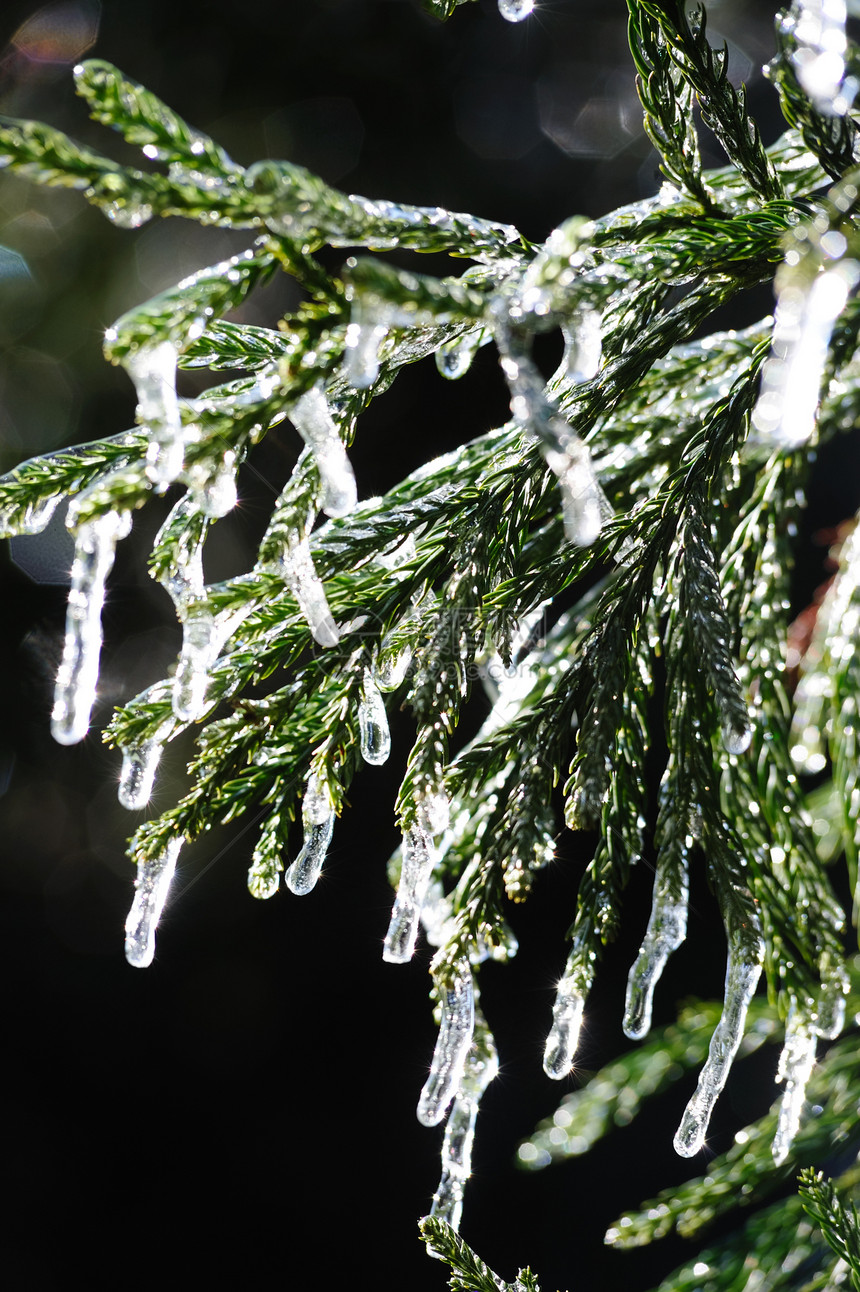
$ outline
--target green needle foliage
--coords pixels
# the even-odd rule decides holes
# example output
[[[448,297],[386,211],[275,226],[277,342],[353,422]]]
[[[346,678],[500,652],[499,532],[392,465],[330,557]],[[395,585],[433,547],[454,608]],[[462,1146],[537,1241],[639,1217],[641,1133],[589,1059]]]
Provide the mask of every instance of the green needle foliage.
[[[142,150],[145,168],[120,165],[40,123],[0,121],[0,164],[28,181],[75,188],[121,228],[174,216],[248,231],[248,248],[130,310],[105,333],[105,355],[136,382],[139,425],[111,438],[25,462],[0,480],[2,533],[36,534],[65,498],[77,552],[53,727],[64,744],[85,734],[95,686],[105,577],[133,512],[173,485],[184,490],[154,541],[149,570],[171,595],[185,636],[175,672],[117,710],[105,738],[123,752],[122,802],[144,808],[162,748],[192,727],[195,739],[185,796],[138,827],[129,852],[139,871],[126,948],[132,964],[146,965],[179,846],[247,813],[261,824],[247,879],[254,897],[313,888],[356,771],[388,756],[387,709],[406,708],[416,732],[394,809],[404,840],[390,867],[397,892],[385,957],[409,959],[421,920],[429,943],[440,1036],[418,1114],[430,1125],[448,1116],[439,1191],[421,1230],[431,1252],[450,1263],[452,1289],[538,1289],[528,1269],[505,1284],[457,1236],[478,1098],[498,1067],[491,1035],[475,1006],[480,963],[516,953],[508,918],[552,857],[560,822],[598,835],[581,882],[545,1062],[553,1077],[570,1072],[583,1008],[606,945],[618,935],[631,868],[645,856],[655,868],[654,906],[628,991],[627,1035],[645,1036],[659,972],[684,935],[690,869],[706,874],[729,944],[725,1002],[687,1007],[678,1020],[572,1093],[518,1153],[529,1169],[581,1152],[691,1067],[705,1066],[676,1144],[696,1153],[732,1059],[784,1034],[781,1100],[701,1176],[617,1221],[606,1241],[632,1247],[674,1231],[695,1236],[720,1214],[787,1192],[728,1241],[664,1282],[665,1289],[760,1287],[835,1287],[841,1261],[858,1284],[856,1073],[857,972],[826,863],[842,850],[857,889],[860,553],[849,535],[806,654],[788,658],[789,594],[797,513],[816,444],[854,427],[860,410],[856,126],[838,83],[823,91],[808,5],[779,15],[770,72],[789,128],[767,149],[722,49],[710,45],[705,12],[682,3],[628,0],[630,43],[646,125],[667,181],[657,196],[592,222],[575,216],[536,245],[511,226],[445,210],[345,194],[288,160],[242,167],[148,91],[99,60],[75,69],[76,84],[94,119]],[[384,396],[403,368],[434,355],[442,376],[457,379],[484,344],[494,344],[511,394],[511,421],[418,468],[381,498],[357,500],[347,454],[371,400]],[[206,586],[201,557],[211,528],[235,501],[234,474],[272,427],[291,425],[305,443],[249,572]],[[268,330],[228,316],[278,273],[297,281],[303,302]],[[712,331],[715,312],[776,274],[777,316],[739,332]],[[536,334],[561,329],[565,358],[547,383],[531,357]],[[477,680],[490,694],[490,716],[468,744],[457,733]],[[450,275],[420,273],[385,258],[391,250],[449,255]],[[176,398],[175,367],[229,374],[196,398]],[[699,131],[712,133],[729,164],[703,170]],[[812,1171],[790,1192],[796,1167],[828,1165],[840,1190]],[[452,18],[461,0],[425,0],[437,18]],[[529,6],[502,0],[503,17],[523,17]]]

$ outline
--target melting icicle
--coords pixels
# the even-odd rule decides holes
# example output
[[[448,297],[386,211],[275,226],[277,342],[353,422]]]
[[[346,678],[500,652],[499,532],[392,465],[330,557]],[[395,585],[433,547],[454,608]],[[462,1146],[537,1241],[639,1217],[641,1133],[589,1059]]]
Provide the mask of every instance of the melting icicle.
[[[58,494],[29,503],[22,511],[19,507],[0,508],[0,538],[35,535],[41,533],[48,525],[61,499],[61,495]]]
[[[535,0],[498,0],[498,7],[500,15],[509,22],[516,23],[523,21],[533,12],[535,5]]]
[[[237,500],[236,471],[236,455],[232,450],[228,450],[215,472],[205,483],[198,496],[202,513],[209,518],[216,519],[225,516],[235,507]]]
[[[176,480],[182,470],[184,461],[184,438],[175,384],[176,378],[177,350],[172,342],[164,341],[151,346],[142,346],[124,359],[123,364],[133,381],[136,389],[138,402],[137,414],[139,422],[149,429],[152,438],[147,454],[147,474],[158,487],[165,488]]]
[[[574,319],[572,328],[563,328],[566,344],[563,363],[567,378],[573,384],[578,384],[592,379],[598,372],[602,354],[602,317],[599,311],[585,306]]]
[[[797,46],[792,56],[799,82],[820,113],[830,116],[842,116],[848,111],[857,93],[858,85],[856,78],[846,76],[845,55],[847,51],[846,25],[846,5],[844,0],[801,0],[792,7],[787,20],[793,26]]]
[[[687,1106],[674,1140],[674,1147],[680,1156],[692,1157],[703,1147],[713,1107],[724,1086],[736,1052],[742,1038],[747,1010],[759,980],[763,955],[763,945],[754,959],[747,958],[740,947],[730,942],[728,953],[724,1004],[721,1017],[711,1039],[708,1058],[701,1071],[696,1091]]]
[[[812,435],[829,342],[834,324],[860,274],[860,265],[854,261],[843,261],[821,272],[807,289],[790,280],[779,292],[775,316],[771,353],[763,368],[760,396],[752,415],[753,424],[763,434],[771,437],[781,446],[790,449],[803,444]]]
[[[431,1065],[430,1073],[420,1095],[417,1111],[418,1121],[427,1126],[435,1126],[441,1121],[461,1081],[468,1052],[472,1042],[475,1019],[474,988],[471,968],[467,959],[461,956],[451,970],[451,977],[438,984],[441,1012],[440,1028]]]
[[[135,747],[122,748],[123,757],[118,794],[119,803],[128,810],[139,810],[145,807],[151,796],[157,770],[163,751],[163,739],[157,735]]]
[[[680,885],[671,881],[677,877],[667,874],[668,866],[659,864],[655,878],[651,913],[643,944],[628,976],[623,1032],[632,1040],[642,1039],[650,1030],[654,989],[661,976],[669,957],[685,941],[687,925],[688,877],[685,857],[683,864],[683,872]]]
[[[390,755],[391,741],[386,709],[378,686],[370,669],[366,669],[363,678],[358,714],[360,731],[360,749],[363,760],[372,765],[383,765]]]
[[[825,953],[820,968],[822,986],[815,1013],[811,1021],[814,1032],[819,1037],[832,1040],[838,1038],[844,1030],[847,1000],[850,984],[846,969],[841,963],[833,964],[829,953]]]
[[[442,1171],[439,1185],[434,1196],[430,1214],[444,1221],[457,1231],[461,1220],[465,1186],[471,1174],[471,1159],[476,1119],[480,1100],[487,1087],[498,1073],[498,1057],[494,1042],[480,1015],[476,1014],[474,1038],[467,1055],[465,1066],[446,1124],[442,1150]]]
[[[443,344],[436,352],[435,357],[436,366],[442,376],[450,380],[457,380],[464,376],[471,366],[475,357],[487,334],[483,328],[468,333],[454,341]]]
[[[353,471],[327,402],[323,383],[319,383],[300,398],[290,411],[290,419],[312,452],[318,469],[323,489],[323,509],[328,516],[335,518],[347,515],[354,509],[357,497],[356,483]]]
[[[415,821],[404,833],[401,851],[401,874],[383,949],[383,959],[392,963],[406,963],[414,952],[422,907],[437,857],[433,836],[444,831],[448,822],[448,802],[444,795],[429,793],[417,802]]]
[[[346,379],[355,389],[366,389],[376,381],[379,373],[379,350],[390,326],[389,311],[382,305],[374,305],[359,293],[352,301],[351,320],[347,328],[345,343],[344,364]]]
[[[215,632],[215,623],[208,610],[202,609],[187,618],[183,624],[183,637],[182,648],[173,681],[172,706],[175,717],[183,722],[193,722],[200,716],[205,707],[209,671],[215,660],[220,647]]]
[[[330,647],[337,645],[340,639],[339,631],[329,608],[322,583],[317,575],[307,540],[294,538],[280,562],[280,571],[296,599],[300,611],[306,620],[314,638],[321,646]]]
[[[102,636],[101,615],[104,602],[106,578],[113,564],[116,543],[130,532],[132,516],[127,512],[110,511],[78,526],[75,535],[76,544],[67,612],[63,654],[56,681],[52,719],[52,732],[57,742],[68,745],[76,743],[86,736],[96,692]],[[69,522],[74,525],[74,513],[70,511]]]
[[[809,1020],[797,1009],[796,1002],[792,1002],[786,1024],[784,1045],[781,1054],[776,1078],[778,1082],[784,1082],[785,1088],[780,1104],[777,1127],[772,1144],[772,1152],[775,1163],[780,1166],[787,1158],[799,1127],[805,1096],[805,1091],[815,1063],[817,1038]]]
[[[595,476],[588,448],[571,428],[563,424],[566,431],[563,442],[558,449],[547,448],[544,455],[548,465],[558,478],[562,496],[563,520],[566,537],[577,546],[589,546],[596,540],[606,520],[613,515],[613,510]]]
[[[135,967],[147,967],[154,957],[156,929],[167,898],[183,839],[175,838],[168,843],[164,853],[152,859],[138,861],[134,900],[126,922],[125,956],[129,963]]]
[[[545,1046],[543,1065],[546,1076],[559,1081],[569,1075],[578,1045],[585,1004],[585,994],[582,973],[566,971],[559,983],[553,1009],[553,1021]]]
[[[303,895],[311,891],[318,881],[333,834],[335,816],[329,788],[324,778],[312,772],[308,780],[302,807],[302,819],[304,834],[303,846],[297,858],[286,871],[285,880],[287,885],[294,894]]]

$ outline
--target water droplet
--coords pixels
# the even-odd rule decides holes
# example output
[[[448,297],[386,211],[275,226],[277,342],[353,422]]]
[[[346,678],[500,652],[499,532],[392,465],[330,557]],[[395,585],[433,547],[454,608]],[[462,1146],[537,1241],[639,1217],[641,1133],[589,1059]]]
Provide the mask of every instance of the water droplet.
[[[464,376],[471,366],[475,356],[487,335],[484,329],[477,329],[454,341],[443,344],[436,352],[435,357],[436,366],[442,376],[450,380],[457,380]]]
[[[100,208],[110,221],[120,228],[132,230],[137,229],[152,219],[154,213],[151,205],[144,202],[131,202],[127,200],[114,200],[109,202],[99,202]]]
[[[530,16],[535,6],[535,0],[498,0],[498,7],[500,15],[509,22],[518,23]]]
[[[440,1182],[433,1199],[431,1214],[445,1221],[456,1231],[459,1227],[462,1211],[464,1189],[471,1173],[471,1159],[476,1119],[480,1100],[487,1087],[498,1073],[498,1056],[493,1039],[480,1014],[476,1009],[474,1034],[466,1059],[464,1068],[446,1124],[441,1156],[442,1168]]]
[[[28,504],[22,509],[18,506],[13,506],[0,510],[0,538],[35,535],[42,532],[48,525],[61,499],[61,495],[57,494]]]
[[[752,728],[748,723],[741,725],[731,720],[722,724],[721,731],[723,746],[728,754],[738,756],[744,754],[750,746],[752,735]]]
[[[225,516],[235,507],[237,500],[236,471],[236,455],[232,450],[228,450],[215,472],[208,478],[199,494],[200,507],[205,516],[215,519]]]
[[[136,967],[147,967],[154,957],[156,928],[166,901],[183,839],[172,839],[159,857],[138,861],[134,900],[126,922],[125,956],[129,963]]]
[[[405,679],[412,662],[412,652],[408,647],[396,652],[382,651],[374,666],[374,678],[377,686],[381,691],[390,692],[401,686]]]
[[[568,380],[575,385],[592,379],[598,373],[602,352],[602,318],[598,310],[583,307],[570,324],[562,329],[566,340],[564,364]]]
[[[52,715],[52,733],[58,742],[67,745],[79,742],[87,733],[96,693],[102,637],[101,616],[105,594],[105,581],[113,564],[116,542],[130,533],[131,515],[127,512],[110,511],[77,527],[62,660],[57,674]],[[74,524],[74,513],[70,512],[69,523]]]
[[[417,1112],[418,1120],[426,1126],[434,1126],[440,1122],[460,1083],[473,1034],[475,1018],[474,989],[471,968],[467,959],[463,957],[456,961],[445,979],[437,984],[441,1013],[440,1028],[428,1078],[420,1095]]]
[[[370,670],[365,670],[358,713],[360,732],[360,747],[363,760],[372,765],[382,765],[388,760],[391,747],[391,740],[385,704]]]

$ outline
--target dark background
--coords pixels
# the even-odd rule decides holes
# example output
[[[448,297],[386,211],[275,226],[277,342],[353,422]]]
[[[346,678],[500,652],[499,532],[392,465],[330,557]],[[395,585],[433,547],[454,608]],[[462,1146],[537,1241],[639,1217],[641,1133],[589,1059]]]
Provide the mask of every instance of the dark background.
[[[5,1285],[29,1290],[214,1281],[261,1289],[299,1281],[323,1289],[357,1282],[418,1292],[445,1287],[445,1269],[425,1257],[414,1228],[437,1184],[440,1133],[420,1128],[413,1113],[434,1044],[424,947],[409,967],[383,966],[380,953],[391,901],[384,866],[397,840],[391,806],[409,743],[409,721],[398,719],[390,767],[358,776],[317,891],[258,904],[244,890],[255,824],[243,822],[186,850],[150,970],[131,970],[122,957],[122,929],[134,879],[123,845],[138,819],[115,804],[118,761],[93,732],[79,748],[60,749],[49,736],[52,679],[60,653],[69,552],[60,523],[49,542],[19,539],[3,557],[2,726],[0,733],[0,939],[4,986],[5,1174],[15,1197],[3,1210]],[[294,0],[260,3],[7,3],[0,21],[0,111],[47,121],[122,159],[132,152],[89,121],[71,89],[70,67],[86,53],[113,61],[219,140],[244,164],[268,155],[290,157],[351,192],[453,208],[512,222],[536,240],[573,212],[597,215],[655,190],[657,161],[643,133],[626,44],[625,4],[548,0],[521,26],[501,21],[491,0],[464,7],[443,27],[408,0]],[[572,1086],[545,1080],[539,1064],[578,880],[592,843],[567,835],[529,905],[511,916],[522,947],[515,963],[482,971],[483,1006],[498,1040],[503,1070],[484,1100],[462,1233],[505,1279],[530,1262],[547,1292],[565,1286],[649,1287],[692,1250],[677,1242],[630,1256],[603,1250],[602,1233],[621,1211],[704,1168],[673,1156],[670,1142],[693,1077],[589,1156],[531,1177],[512,1169],[515,1146]],[[130,382],[101,359],[101,332],[121,311],[249,243],[250,237],[173,221],[117,231],[75,193],[41,190],[8,176],[0,181],[0,456],[3,470],[31,454],[122,430],[134,420]],[[485,350],[463,383],[443,383],[430,363],[405,373],[363,421],[353,455],[362,496],[382,491],[431,454],[479,434],[507,416],[507,399],[491,353]],[[171,500],[158,500],[139,516],[110,583],[98,718],[167,670],[179,646],[168,598],[145,577],[146,547]],[[210,580],[249,568],[273,498],[298,452],[288,428],[270,435],[241,479],[241,507],[217,527],[206,561]],[[624,979],[647,920],[651,876],[643,865],[631,881],[625,935],[609,952],[588,1013],[580,1063],[592,1071],[626,1047],[620,1028]],[[666,973],[654,1021],[669,1022],[679,997],[720,993],[725,955],[715,906],[700,875],[694,881],[690,939]],[[773,94],[759,70],[771,52],[772,6],[728,2],[709,5],[713,38],[729,38],[734,75],[744,77],[769,139],[778,133]],[[716,1151],[771,1100],[772,1054],[734,1078],[714,1121]],[[296,300],[286,282],[251,302],[241,317],[269,325]],[[169,753],[153,805],[166,806],[182,789],[182,750]],[[852,510],[828,485],[815,504],[832,522]],[[771,308],[767,291],[738,308],[739,324]],[[472,731],[486,707],[477,695],[466,721]]]

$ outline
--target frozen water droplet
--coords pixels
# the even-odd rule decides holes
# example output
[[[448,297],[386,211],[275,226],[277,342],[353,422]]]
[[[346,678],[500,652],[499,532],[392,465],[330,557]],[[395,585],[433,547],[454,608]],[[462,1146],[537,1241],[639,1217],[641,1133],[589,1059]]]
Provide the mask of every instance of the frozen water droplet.
[[[404,833],[401,851],[401,874],[383,949],[383,959],[392,963],[403,963],[411,959],[417,938],[421,909],[436,859],[436,853],[431,834],[424,824],[417,822]]]
[[[352,301],[351,320],[346,331],[344,359],[345,376],[350,385],[357,389],[366,389],[376,381],[379,373],[379,350],[388,332],[389,324],[386,310],[381,305],[374,305],[358,293]]]
[[[747,1010],[759,980],[764,950],[762,943],[755,959],[748,959],[743,948],[731,942],[729,946],[723,1011],[710,1043],[709,1054],[700,1074],[697,1089],[686,1108],[674,1140],[674,1148],[682,1157],[692,1157],[703,1148],[713,1107],[726,1082],[733,1060],[743,1035]]]
[[[290,543],[281,563],[282,574],[296,599],[300,611],[306,620],[314,638],[321,646],[330,647],[337,645],[340,639],[340,634],[330,611],[322,584],[316,573],[307,540],[296,540]]]
[[[514,23],[521,22],[531,15],[535,6],[535,0],[498,0],[498,7],[500,15],[509,22]]]
[[[374,676],[377,687],[382,691],[389,692],[396,690],[404,681],[412,662],[412,651],[408,648],[404,648],[398,652],[384,651],[377,660],[374,669]]]
[[[643,944],[628,976],[623,1030],[630,1039],[640,1040],[650,1031],[654,989],[661,976],[669,957],[685,940],[687,924],[688,880],[685,858],[680,880],[673,874],[668,873],[668,864],[677,859],[670,853],[659,861],[655,879],[651,913]]]
[[[430,786],[416,801],[416,814],[421,825],[432,835],[438,835],[447,829],[450,817],[450,803],[445,791]]]
[[[440,1028],[431,1065],[430,1073],[420,1095],[417,1112],[418,1120],[426,1126],[434,1126],[440,1122],[460,1083],[473,1034],[475,1020],[474,989],[471,968],[466,958],[459,958],[450,972],[450,977],[438,984],[441,1012]]]
[[[118,794],[119,803],[129,810],[139,810],[145,807],[151,796],[157,769],[163,750],[163,741],[156,737],[135,747],[122,749],[123,759]]]
[[[324,821],[306,826],[303,846],[298,856],[285,872],[285,881],[290,890],[297,895],[305,895],[314,888],[319,878],[330,844],[334,827],[334,813],[330,814]]]
[[[125,955],[129,963],[136,967],[147,967],[154,957],[156,928],[166,901],[183,839],[171,839],[160,857],[138,861],[134,900],[126,923]]]
[[[360,747],[363,760],[372,765],[383,765],[390,755],[391,741],[387,715],[384,702],[370,670],[365,670],[358,713],[360,732]]]
[[[436,352],[435,357],[436,366],[442,376],[450,380],[457,380],[464,376],[471,366],[475,356],[486,335],[484,329],[477,329],[454,341],[443,344]]]
[[[787,1158],[799,1127],[806,1090],[816,1059],[817,1038],[809,1020],[798,1009],[793,1001],[786,1023],[785,1038],[777,1072],[777,1080],[785,1084],[778,1115],[778,1121],[772,1145],[772,1152],[775,1163],[780,1166]]]
[[[795,448],[807,441],[813,432],[821,385],[832,329],[860,275],[860,266],[855,260],[842,261],[822,272],[806,287],[791,279],[779,290],[770,355],[763,367],[760,395],[751,417],[756,429],[787,449]]]
[[[216,519],[225,516],[235,507],[237,500],[236,471],[236,454],[229,449],[214,474],[208,478],[198,496],[201,509],[208,518]]]
[[[598,373],[602,352],[602,318],[599,311],[584,307],[574,319],[571,326],[563,329],[566,342],[564,364],[568,380],[575,385],[592,379]]]
[[[559,984],[553,1008],[553,1021],[545,1046],[543,1065],[546,1075],[560,1081],[570,1073],[579,1040],[584,1011],[585,997],[578,985],[580,975],[570,976],[566,973]]]
[[[177,350],[171,341],[162,341],[150,346],[142,346],[128,355],[122,362],[134,383],[138,401],[137,413],[138,421],[150,431],[151,441],[147,455],[147,473],[157,486],[164,488],[176,480],[183,468],[184,456],[184,438],[175,384],[176,378]]]
[[[133,230],[138,228],[153,218],[153,209],[150,204],[141,202],[137,203],[124,200],[116,200],[99,204],[101,209],[110,221],[120,228]]]
[[[77,743],[87,734],[96,693],[102,637],[101,614],[104,602],[106,578],[113,564],[116,542],[130,533],[131,513],[111,511],[77,527],[62,660],[57,675],[52,716],[52,733],[58,742],[66,745]],[[74,516],[70,513],[69,522],[73,524]]]
[[[464,1069],[446,1124],[441,1156],[442,1168],[440,1182],[433,1199],[431,1214],[445,1221],[456,1231],[461,1220],[464,1190],[471,1173],[471,1159],[476,1119],[480,1100],[487,1087],[498,1073],[498,1056],[493,1039],[480,1014],[476,1009],[475,1026],[472,1042],[467,1053]]]
[[[732,720],[723,724],[721,730],[723,746],[728,754],[738,756],[743,755],[750,746],[752,735],[752,728],[748,723],[742,726]]]
[[[357,492],[354,474],[327,402],[323,383],[319,383],[300,398],[289,412],[290,419],[314,455],[323,488],[323,509],[328,516],[335,518],[349,514],[355,507]]]

